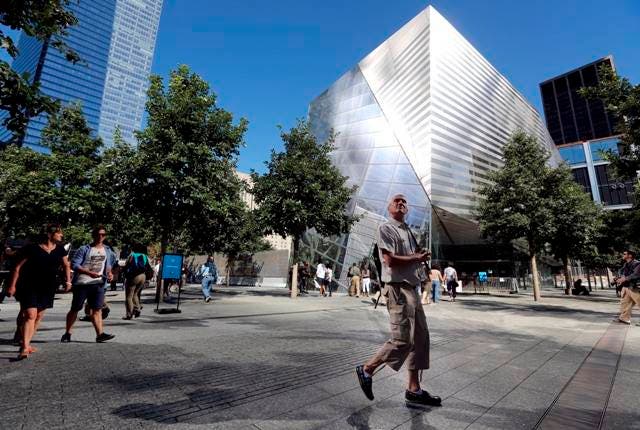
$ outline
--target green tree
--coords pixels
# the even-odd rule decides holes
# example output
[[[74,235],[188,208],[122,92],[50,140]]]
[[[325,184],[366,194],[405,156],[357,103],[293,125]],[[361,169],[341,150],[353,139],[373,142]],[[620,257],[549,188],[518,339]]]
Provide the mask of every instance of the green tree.
[[[75,62],[79,61],[78,55],[65,44],[62,38],[67,34],[67,28],[77,24],[77,20],[72,13],[65,9],[70,4],[70,0],[3,0],[0,4],[0,49],[4,49],[10,57],[15,58],[19,53],[15,43],[2,29],[3,26],[16,30],[20,30],[29,36],[36,38],[48,47],[55,48],[62,52],[68,61]],[[0,111],[6,111],[7,114],[1,125],[13,133],[13,137],[9,142],[0,142],[0,145],[18,141],[23,137],[29,119],[43,112],[54,114],[58,108],[57,102],[49,97],[40,93],[38,83],[31,82],[33,77],[26,74],[21,75],[12,69],[8,62],[0,60]]]
[[[152,243],[155,239],[146,219],[138,212],[127,206],[127,198],[131,192],[128,188],[130,184],[130,175],[135,169],[135,164],[138,160],[137,153],[137,148],[124,141],[119,128],[115,129],[113,141],[113,145],[105,149],[100,163],[96,168],[91,185],[100,195],[102,199],[108,203],[104,208],[104,219],[108,220],[109,236],[117,242],[127,244],[139,243],[144,244]]]
[[[271,248],[270,244],[265,240],[262,232],[264,229],[259,225],[260,219],[257,210],[250,210],[245,207],[240,216],[228,225],[225,242],[219,250],[227,256],[226,275],[226,284],[229,286],[231,270],[238,258],[244,255],[252,255],[258,252],[265,251]]]
[[[566,166],[562,166],[552,172],[546,185],[554,190],[553,196],[549,203],[553,211],[553,223],[555,227],[555,234],[551,235],[548,240],[553,254],[562,261],[564,270],[566,283],[565,294],[569,294],[569,290],[572,280],[569,264],[570,259],[582,258],[593,253],[598,235],[602,228],[601,210],[573,179],[569,170]]]
[[[137,219],[136,223],[146,228],[149,235],[161,244],[161,252],[165,252],[170,245],[188,250],[211,253],[222,248],[228,224],[241,217],[242,205],[239,194],[243,184],[235,174],[237,158],[247,127],[247,121],[241,118],[236,126],[231,113],[217,106],[216,96],[202,78],[183,65],[171,72],[166,89],[161,76],[152,75],[146,108],[148,115],[147,127],[136,135],[139,143],[135,155],[129,156],[128,150],[121,149],[119,154],[127,160],[119,169],[117,187],[120,191],[119,204]]]
[[[329,236],[348,232],[357,217],[346,215],[346,206],[355,188],[350,188],[345,185],[347,179],[331,162],[329,154],[334,148],[334,135],[325,142],[318,143],[307,122],[301,120],[288,132],[282,131],[281,136],[285,148],[283,152],[272,152],[270,161],[265,162],[268,172],[262,175],[252,171],[253,191],[256,203],[260,206],[261,222],[267,232],[293,237],[293,259],[297,258],[300,238],[309,229],[315,229],[320,235]]]
[[[29,149],[12,146],[0,152],[0,242],[12,237],[31,236],[37,233],[45,220],[53,220],[53,215],[47,202],[53,198],[55,187],[55,177],[45,167],[48,161],[47,156]]]
[[[601,99],[604,103],[605,109],[617,119],[616,132],[622,134],[618,152],[609,151],[605,154],[618,176],[627,179],[635,179],[640,168],[640,84],[636,85],[631,84],[629,80],[618,75],[608,65],[604,65],[598,70],[599,78],[598,86],[580,89],[580,94],[587,99]]]
[[[79,105],[71,105],[50,116],[48,124],[42,131],[42,145],[50,149],[50,155],[39,154],[29,149],[11,147],[0,153],[0,168],[3,172],[0,176],[0,211],[3,217],[3,231],[5,235],[21,235],[34,233],[46,222],[60,222],[65,229],[66,239],[77,243],[88,240],[90,227],[105,220],[104,216],[111,203],[92,186],[92,181],[100,161],[99,151],[102,145],[101,139],[93,137]]]
[[[42,131],[41,144],[51,150],[47,165],[51,172],[56,177],[55,197],[50,203],[53,212],[57,214],[57,220],[63,224],[68,231],[76,227],[78,232],[83,231],[85,235],[82,239],[87,240],[89,231],[92,225],[104,222],[109,203],[92,185],[92,179],[101,160],[100,151],[102,147],[102,142],[100,138],[93,136],[92,131],[88,125],[79,104],[62,108],[57,114],[50,116],[48,124]]]
[[[512,136],[503,149],[504,166],[488,175],[491,184],[483,186],[479,191],[480,199],[477,208],[477,214],[483,236],[495,241],[509,244],[517,240],[524,240],[527,246],[534,286],[534,300],[540,300],[540,288],[536,258],[556,231],[552,197],[556,190],[549,186],[558,182],[554,169],[547,165],[550,155],[541,147],[536,138],[518,130]]]

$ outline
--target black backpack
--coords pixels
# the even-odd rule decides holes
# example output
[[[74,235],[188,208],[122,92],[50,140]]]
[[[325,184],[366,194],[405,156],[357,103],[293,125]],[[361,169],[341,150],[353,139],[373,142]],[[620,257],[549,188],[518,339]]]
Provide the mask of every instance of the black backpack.
[[[129,279],[131,279],[141,274],[145,273],[147,268],[147,264],[145,264],[145,259],[143,255],[139,253],[136,257],[132,254],[129,258],[125,272],[125,276]]]

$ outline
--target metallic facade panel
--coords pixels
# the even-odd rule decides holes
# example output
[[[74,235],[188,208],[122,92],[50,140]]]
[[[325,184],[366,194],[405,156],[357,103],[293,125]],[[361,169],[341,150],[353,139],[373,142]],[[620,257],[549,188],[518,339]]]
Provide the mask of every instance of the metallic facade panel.
[[[304,240],[311,259],[327,259],[339,269],[368,256],[373,246],[375,230],[387,214],[386,208],[389,197],[399,191],[407,195],[410,205],[409,223],[431,248],[436,260],[444,260],[455,246],[482,244],[472,212],[476,204],[478,187],[487,182],[488,173],[502,166],[501,149],[515,130],[521,129],[535,136],[551,154],[553,164],[560,163],[560,158],[538,113],[511,84],[432,7],[428,7],[374,50],[309,105],[309,118],[313,131],[320,141],[326,139],[331,129],[338,133],[335,150],[332,154],[333,162],[357,189],[348,210],[363,217],[350,234],[339,238],[321,239],[310,232]],[[321,251],[316,244],[331,241],[333,248],[324,245]]]

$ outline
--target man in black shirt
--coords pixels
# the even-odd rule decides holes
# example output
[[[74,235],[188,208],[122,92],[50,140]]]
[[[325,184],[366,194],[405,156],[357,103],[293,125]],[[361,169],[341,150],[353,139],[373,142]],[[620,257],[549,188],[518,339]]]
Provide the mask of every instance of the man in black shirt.
[[[623,252],[624,265],[620,272],[620,276],[614,279],[617,283],[623,286],[622,293],[622,298],[620,306],[621,312],[619,316],[615,321],[629,325],[631,317],[631,311],[634,305],[640,306],[640,290],[637,284],[640,279],[640,262],[635,259],[635,251],[627,250]]]

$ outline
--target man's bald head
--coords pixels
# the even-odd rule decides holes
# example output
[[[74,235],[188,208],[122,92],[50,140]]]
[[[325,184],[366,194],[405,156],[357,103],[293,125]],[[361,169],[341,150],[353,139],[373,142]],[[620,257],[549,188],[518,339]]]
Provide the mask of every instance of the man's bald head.
[[[389,202],[388,206],[388,210],[391,217],[400,222],[404,222],[404,218],[408,211],[408,204],[406,196],[402,194],[397,194],[392,196]]]

